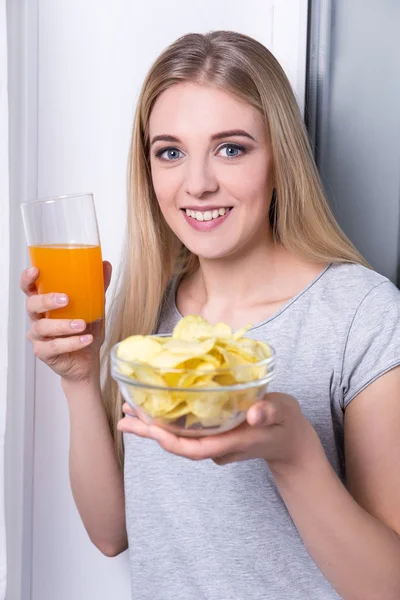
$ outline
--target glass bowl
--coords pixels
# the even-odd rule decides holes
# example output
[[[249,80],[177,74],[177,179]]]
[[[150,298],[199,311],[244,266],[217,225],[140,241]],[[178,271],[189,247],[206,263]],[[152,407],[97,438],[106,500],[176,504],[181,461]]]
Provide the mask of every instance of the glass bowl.
[[[269,344],[271,355],[261,361],[245,366],[241,365],[236,368],[215,368],[202,371],[183,368],[167,369],[148,366],[142,363],[130,362],[117,357],[118,343],[111,349],[111,373],[118,385],[123,398],[135,411],[137,417],[148,424],[154,424],[180,436],[189,437],[202,437],[221,433],[233,429],[245,421],[247,410],[254,404],[262,399],[273,376],[275,361],[275,352]],[[168,377],[179,378],[184,375],[190,379],[191,375],[198,378],[203,374],[207,376],[212,375],[218,383],[210,382],[209,387],[174,387],[160,381],[168,372]],[[225,384],[232,381],[232,376],[241,383]],[[169,412],[165,415],[166,406],[170,407]]]

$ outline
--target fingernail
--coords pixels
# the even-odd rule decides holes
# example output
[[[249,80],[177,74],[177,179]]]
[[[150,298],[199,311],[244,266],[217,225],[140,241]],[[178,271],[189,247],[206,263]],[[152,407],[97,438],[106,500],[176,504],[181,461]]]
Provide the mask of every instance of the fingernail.
[[[72,329],[76,330],[80,330],[84,329],[86,325],[85,321],[81,320],[72,320],[70,324]]]
[[[35,267],[31,267],[27,269],[27,274],[29,277],[33,277],[37,272],[37,268]]]
[[[253,411],[252,418],[253,416],[253,423],[254,425],[258,425],[262,424],[264,419],[264,415],[263,411],[259,408],[255,408]]]
[[[58,305],[63,306],[67,304],[68,304],[68,298],[66,295],[62,294],[56,294],[55,297],[55,303]]]
[[[92,335],[88,334],[87,334],[80,337],[80,341],[83,343],[89,343],[92,339]]]

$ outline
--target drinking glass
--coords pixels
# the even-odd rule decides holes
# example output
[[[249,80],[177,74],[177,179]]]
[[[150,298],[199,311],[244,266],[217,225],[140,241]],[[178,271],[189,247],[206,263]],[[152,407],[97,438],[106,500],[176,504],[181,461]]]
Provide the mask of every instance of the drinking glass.
[[[36,283],[39,295],[54,292],[66,294],[70,299],[66,307],[48,311],[45,317],[61,319],[84,319],[87,324],[100,324],[104,318],[104,288],[102,256],[93,195],[89,193],[34,200],[22,203],[21,207],[25,233],[32,266],[39,268],[39,277]]]

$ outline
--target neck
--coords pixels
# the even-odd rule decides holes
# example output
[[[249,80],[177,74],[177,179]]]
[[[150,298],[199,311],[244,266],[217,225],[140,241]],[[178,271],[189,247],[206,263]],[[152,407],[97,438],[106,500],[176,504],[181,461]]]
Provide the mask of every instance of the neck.
[[[192,297],[202,304],[214,304],[227,307],[246,304],[255,304],[291,295],[293,290],[292,283],[295,276],[296,265],[304,262],[273,241],[272,235],[265,236],[265,230],[259,240],[254,240],[247,248],[243,248],[234,255],[225,257],[221,259],[208,259],[200,258],[198,271],[193,275],[187,283]]]
[[[272,232],[266,227],[261,227],[249,242],[234,253],[222,258],[207,259],[199,256],[199,267],[196,272],[182,280],[178,288],[176,299],[178,308],[183,315],[198,314],[213,323],[223,321],[234,327],[239,327],[248,322],[257,322],[269,316],[305,288],[321,271],[325,264],[310,262],[288,250],[273,240]]]
[[[242,249],[236,255],[219,259],[200,259],[200,268],[191,276],[182,281],[177,292],[177,304],[182,314],[199,314],[213,323],[223,321],[234,327],[239,327],[248,322],[257,322],[271,315],[283,304],[288,301],[308,285],[321,271],[325,265],[308,262],[290,252],[269,238],[264,237],[260,243],[253,242],[252,248]]]
[[[195,287],[203,290],[205,295],[208,299],[220,297],[230,302],[235,302],[245,296],[249,297],[255,288],[257,283],[260,284],[260,272],[265,280],[270,280],[276,271],[276,266],[278,250],[272,240],[268,242],[234,256],[211,260],[203,259],[199,261],[200,267],[194,278]]]

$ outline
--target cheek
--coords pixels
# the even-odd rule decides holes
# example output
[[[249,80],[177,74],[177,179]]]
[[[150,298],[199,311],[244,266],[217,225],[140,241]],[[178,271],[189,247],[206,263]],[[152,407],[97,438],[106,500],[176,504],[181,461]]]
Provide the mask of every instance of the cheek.
[[[152,170],[152,181],[155,193],[161,209],[163,212],[172,205],[175,205],[176,198],[180,184],[175,170],[170,170],[166,169],[164,170],[156,168]]]
[[[251,161],[239,169],[232,169],[230,174],[228,171],[225,177],[226,187],[232,194],[243,206],[248,204],[254,207],[258,205],[265,207],[269,206],[270,199],[272,192],[273,184],[270,165],[263,160]]]

